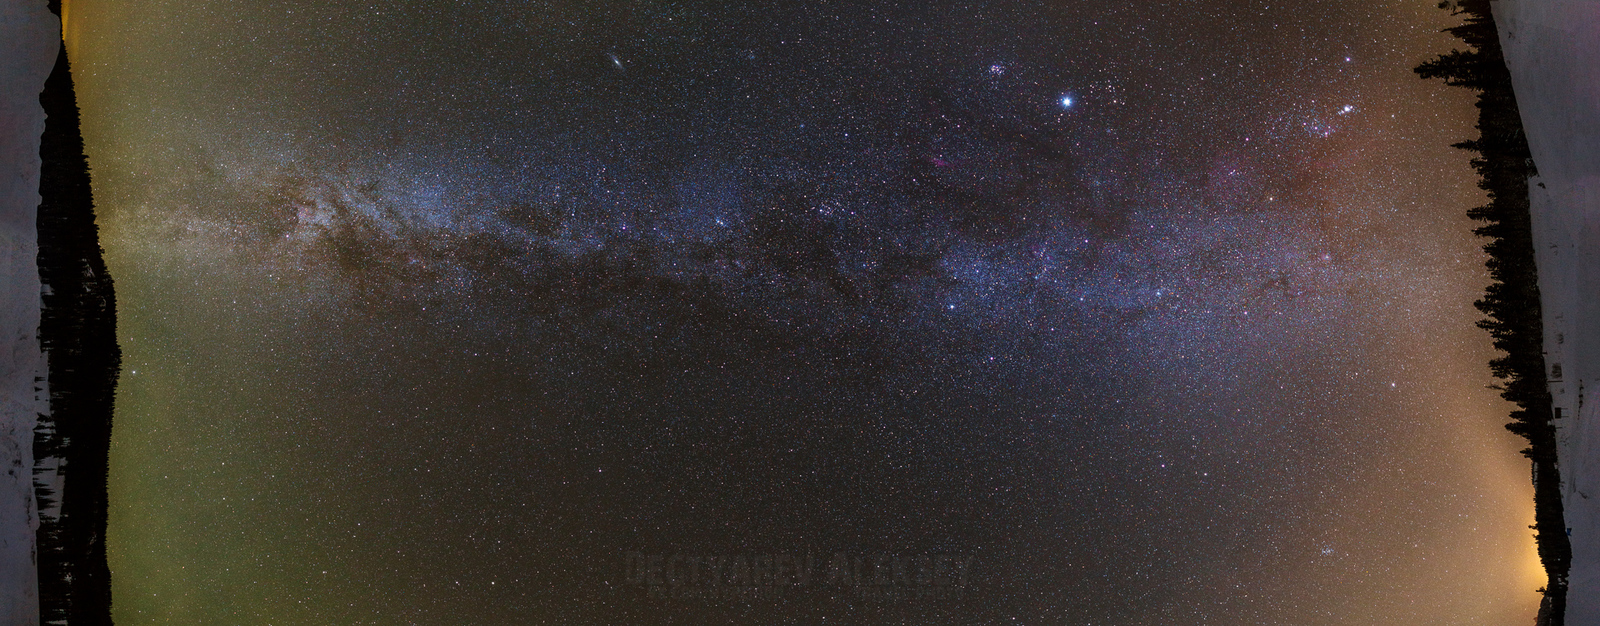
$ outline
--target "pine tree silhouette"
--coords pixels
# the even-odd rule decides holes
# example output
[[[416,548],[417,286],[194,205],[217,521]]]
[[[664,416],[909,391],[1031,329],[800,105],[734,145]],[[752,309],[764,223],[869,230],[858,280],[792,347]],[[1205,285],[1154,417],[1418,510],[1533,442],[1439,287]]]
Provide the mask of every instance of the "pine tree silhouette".
[[[60,495],[46,487],[38,491],[40,502],[60,502],[59,515],[42,519],[37,538],[41,618],[44,623],[68,623],[74,626],[110,624],[111,587],[104,542],[107,508],[106,477],[114,397],[121,356],[116,340],[115,291],[99,245],[89,172],[79,127],[79,117],[66,49],[62,46],[39,99],[47,117],[41,141],[40,203],[37,220],[39,239],[38,263],[43,290],[39,338],[48,360],[50,413],[42,419],[35,444],[37,459],[59,458],[63,484]],[[50,6],[59,15],[58,2]]]
[[[1548,577],[1537,623],[1552,626],[1563,624],[1572,547],[1565,531],[1551,397],[1548,390],[1543,349],[1542,307],[1535,262],[1527,179],[1536,174],[1488,0],[1446,0],[1437,6],[1465,17],[1465,24],[1445,30],[1465,42],[1469,49],[1451,51],[1414,68],[1419,76],[1478,91],[1479,138],[1453,145],[1479,155],[1470,162],[1480,177],[1479,186],[1487,192],[1489,204],[1469,210],[1468,216],[1484,224],[1473,231],[1489,240],[1484,247],[1490,258],[1486,263],[1492,282],[1475,306],[1488,317],[1476,325],[1488,331],[1496,348],[1504,353],[1489,364],[1503,398],[1517,405],[1506,428],[1530,442],[1521,453],[1531,460],[1535,494],[1535,537],[1537,550]]]

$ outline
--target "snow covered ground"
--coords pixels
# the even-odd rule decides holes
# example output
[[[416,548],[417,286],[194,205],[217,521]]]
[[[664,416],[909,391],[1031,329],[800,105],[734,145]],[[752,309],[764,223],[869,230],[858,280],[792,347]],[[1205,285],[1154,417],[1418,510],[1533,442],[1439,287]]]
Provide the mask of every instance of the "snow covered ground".
[[[38,204],[39,157],[38,145],[45,118],[37,98],[55,59],[59,38],[59,21],[47,11],[45,0],[0,0],[0,334],[0,450],[0,464],[6,471],[0,478],[0,624],[38,624],[37,580],[34,559],[34,534],[37,524],[32,483],[32,432],[38,407],[33,380],[44,372],[37,335],[40,301],[36,254],[35,212]]]
[[[1557,412],[1558,450],[1564,508],[1573,551],[1566,623],[1576,625],[1600,624],[1600,0],[1500,0],[1492,5],[1538,176],[1530,181],[1531,206],[1543,304],[1546,355],[1550,385]]]

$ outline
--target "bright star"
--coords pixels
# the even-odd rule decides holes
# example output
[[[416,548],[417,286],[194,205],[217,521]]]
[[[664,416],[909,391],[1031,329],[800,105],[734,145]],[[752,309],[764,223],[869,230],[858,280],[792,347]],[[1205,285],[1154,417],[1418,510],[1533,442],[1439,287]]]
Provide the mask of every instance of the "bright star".
[[[1069,95],[1061,98],[1060,102],[1063,108],[1071,108],[1074,104],[1074,99]]]

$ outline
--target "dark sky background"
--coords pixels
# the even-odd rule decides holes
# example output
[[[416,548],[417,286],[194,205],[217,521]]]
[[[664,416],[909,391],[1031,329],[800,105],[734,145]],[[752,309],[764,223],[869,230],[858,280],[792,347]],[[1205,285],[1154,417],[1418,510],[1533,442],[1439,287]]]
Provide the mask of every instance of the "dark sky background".
[[[1487,280],[1465,210],[1480,201],[1465,155],[1447,146],[1472,135],[1470,93],[1417,79],[1409,68],[1452,45],[1433,1],[925,2],[393,2],[73,0],[66,13],[107,252],[119,289],[125,364],[112,460],[110,546],[119,623],[748,624],[1497,624],[1531,619],[1542,579],[1529,536],[1532,490],[1484,366],[1491,352],[1471,304]],[[754,598],[653,598],[632,557],[819,558],[817,578]],[[835,556],[972,559],[965,585],[828,583],[826,563]]]

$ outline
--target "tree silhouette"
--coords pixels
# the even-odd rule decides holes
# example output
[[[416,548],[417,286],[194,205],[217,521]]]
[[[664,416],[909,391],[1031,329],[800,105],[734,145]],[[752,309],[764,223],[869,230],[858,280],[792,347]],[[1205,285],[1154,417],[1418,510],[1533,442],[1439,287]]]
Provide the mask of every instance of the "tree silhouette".
[[[1548,576],[1537,624],[1556,626],[1563,624],[1571,548],[1565,531],[1551,397],[1548,390],[1543,352],[1542,308],[1534,254],[1527,179],[1538,173],[1530,155],[1519,112],[1488,0],[1445,0],[1437,6],[1465,17],[1465,24],[1445,30],[1465,42],[1469,49],[1451,51],[1414,68],[1425,79],[1440,78],[1447,84],[1477,90],[1480,137],[1453,145],[1479,155],[1470,162],[1480,177],[1479,186],[1487,192],[1489,204],[1469,210],[1468,216],[1484,224],[1473,232],[1488,239],[1483,249],[1490,255],[1486,263],[1492,282],[1475,306],[1488,316],[1476,325],[1488,331],[1496,348],[1505,353],[1489,363],[1503,397],[1516,405],[1505,428],[1530,442],[1521,453],[1531,460],[1535,494],[1535,537],[1538,553]]]
[[[99,243],[88,166],[84,153],[70,67],[64,45],[39,99],[47,117],[41,140],[40,202],[37,219],[42,303],[39,337],[48,360],[50,413],[41,417],[35,440],[36,459],[58,458],[63,485],[59,495],[35,478],[40,503],[60,501],[59,515],[41,519],[37,540],[41,621],[79,625],[110,624],[111,589],[104,542],[107,507],[106,478],[114,395],[122,355],[116,341],[115,296]],[[53,2],[51,7],[59,16],[59,6]]]

